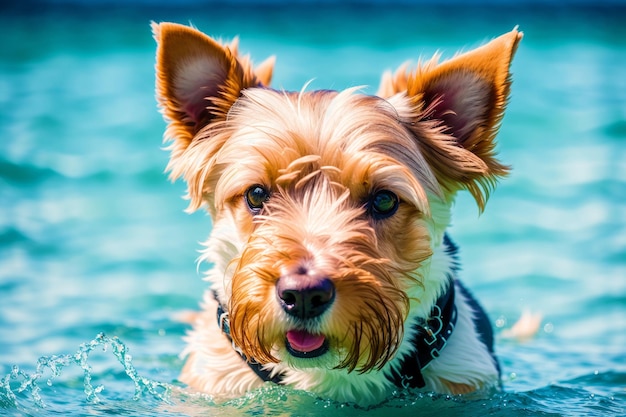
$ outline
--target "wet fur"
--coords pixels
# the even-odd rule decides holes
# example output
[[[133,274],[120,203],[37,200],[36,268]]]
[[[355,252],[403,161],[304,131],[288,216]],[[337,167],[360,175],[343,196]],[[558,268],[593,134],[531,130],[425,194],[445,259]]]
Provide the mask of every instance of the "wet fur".
[[[183,178],[188,185],[189,211],[204,207],[213,218],[213,229],[200,258],[212,266],[206,277],[209,285],[183,354],[188,358],[180,379],[195,389],[223,398],[240,395],[263,384],[217,327],[215,293],[229,313],[232,338],[238,349],[276,374],[284,374],[283,383],[330,398],[366,405],[382,401],[396,388],[385,375],[398,366],[400,358],[413,352],[409,341],[413,322],[427,318],[436,299],[444,290],[455,265],[443,242],[455,193],[465,188],[474,196],[481,211],[497,180],[509,170],[495,158],[495,138],[510,90],[509,65],[522,34],[514,30],[480,48],[439,64],[437,57],[409,72],[407,65],[384,75],[377,97],[364,95],[359,90],[284,92],[269,88],[274,59],[254,68],[248,58],[239,56],[236,43],[222,44],[192,28],[168,23],[152,25],[157,44],[157,96],[168,126],[164,137],[171,142],[169,170],[173,179]],[[497,385],[499,371],[473,325],[471,308],[463,295],[457,295],[458,323],[443,353],[423,370],[427,390],[445,393],[464,393]],[[286,314],[277,302],[275,289],[278,279],[302,267],[333,280],[337,296],[329,311],[305,323]],[[327,336],[329,352],[312,360],[293,357],[285,350],[285,333],[294,326]],[[380,221],[367,216],[364,206],[374,191],[392,190],[402,201],[394,215]],[[258,183],[272,192],[261,213],[253,216],[245,200],[246,189]]]

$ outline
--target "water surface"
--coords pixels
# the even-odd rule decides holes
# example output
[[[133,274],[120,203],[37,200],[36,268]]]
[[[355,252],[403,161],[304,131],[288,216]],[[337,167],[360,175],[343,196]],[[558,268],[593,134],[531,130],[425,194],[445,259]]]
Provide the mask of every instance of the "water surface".
[[[510,104],[499,137],[500,156],[515,169],[493,194],[482,216],[466,194],[458,199],[451,233],[461,248],[464,278],[489,312],[498,332],[497,351],[503,366],[504,392],[485,398],[453,397],[405,392],[367,413],[374,415],[397,413],[432,415],[626,415],[626,45],[626,8],[618,4],[589,6],[528,6],[518,2],[505,7],[464,5],[326,6],[265,5],[158,7],[153,3],[130,8],[121,4],[104,6],[43,6],[32,3],[0,11],[0,273],[0,411],[10,415],[260,415],[361,415],[364,410],[271,385],[223,405],[187,391],[176,379],[183,362],[178,357],[187,326],[174,319],[178,312],[196,308],[204,286],[195,264],[199,243],[210,233],[211,221],[204,213],[185,214],[182,183],[170,184],[163,173],[168,154],[160,148],[164,124],[154,102],[154,45],[149,28],[150,20],[192,23],[205,32],[228,39],[240,34],[241,46],[257,62],[276,54],[275,87],[298,90],[312,78],[311,88],[341,89],[362,84],[373,94],[382,71],[439,51],[449,58],[460,48],[467,50],[518,25],[526,33],[512,67],[515,80]],[[543,314],[542,328],[536,338],[523,343],[501,337],[525,309]]]

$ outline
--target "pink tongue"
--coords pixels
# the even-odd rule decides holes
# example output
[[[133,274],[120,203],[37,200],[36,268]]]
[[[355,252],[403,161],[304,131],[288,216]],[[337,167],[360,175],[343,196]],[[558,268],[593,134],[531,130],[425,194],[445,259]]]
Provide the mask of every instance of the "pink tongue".
[[[289,330],[286,335],[288,341],[291,347],[296,350],[302,352],[310,352],[315,350],[321,347],[325,341],[325,337],[322,335],[314,335],[302,330]]]

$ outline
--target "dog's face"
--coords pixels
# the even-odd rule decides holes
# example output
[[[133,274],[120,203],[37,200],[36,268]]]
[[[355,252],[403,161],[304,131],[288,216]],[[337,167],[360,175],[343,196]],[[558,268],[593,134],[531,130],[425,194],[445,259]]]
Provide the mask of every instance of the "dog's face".
[[[389,103],[381,99],[357,95],[350,92],[290,94],[263,89],[253,89],[245,92],[229,112],[226,139],[208,176],[214,180],[205,186],[212,188],[216,230],[225,224],[231,232],[220,232],[211,238],[237,243],[227,257],[230,264],[225,274],[232,336],[247,355],[263,362],[285,360],[296,366],[338,366],[365,370],[382,365],[392,356],[402,336],[403,323],[408,313],[408,292],[420,282],[420,266],[431,254],[432,222],[427,194],[434,194],[439,190],[412,136]]]
[[[273,58],[254,69],[247,58],[238,55],[236,42],[225,46],[193,29],[171,23],[153,26],[159,49],[157,57],[157,95],[169,125],[165,137],[173,141],[170,168],[173,178],[183,177],[187,182],[191,210],[205,206],[213,218],[213,229],[204,257],[215,265],[208,277],[229,312],[232,339],[247,357],[262,363],[281,362],[296,368],[344,368],[361,372],[382,368],[394,355],[402,342],[407,318],[426,316],[444,283],[429,280],[432,256],[441,245],[455,191],[468,188],[482,209],[495,180],[508,170],[495,159],[494,138],[505,107],[509,86],[508,67],[520,36],[516,30],[481,48],[438,65],[436,58],[411,73],[403,67],[395,74],[385,74],[378,96],[362,95],[357,90],[290,93],[269,89]]]

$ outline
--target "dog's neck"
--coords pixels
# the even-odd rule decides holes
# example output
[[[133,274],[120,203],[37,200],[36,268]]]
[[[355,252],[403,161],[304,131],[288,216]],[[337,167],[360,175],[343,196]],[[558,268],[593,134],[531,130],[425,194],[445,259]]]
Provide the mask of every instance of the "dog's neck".
[[[451,278],[446,289],[433,306],[430,317],[426,320],[421,320],[413,324],[413,332],[410,341],[413,348],[410,353],[401,359],[397,368],[392,368],[388,377],[396,386],[406,388],[422,388],[426,385],[421,372],[433,359],[437,358],[445,347],[454,329],[457,318],[457,310],[455,304],[455,280]],[[217,314],[218,325],[224,335],[231,341],[233,348],[259,377],[265,381],[271,381],[278,384],[282,383],[282,375],[272,375],[270,371],[264,369],[262,364],[247,358],[231,338],[228,315],[214,292],[214,297],[218,303]]]

